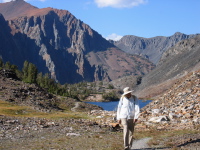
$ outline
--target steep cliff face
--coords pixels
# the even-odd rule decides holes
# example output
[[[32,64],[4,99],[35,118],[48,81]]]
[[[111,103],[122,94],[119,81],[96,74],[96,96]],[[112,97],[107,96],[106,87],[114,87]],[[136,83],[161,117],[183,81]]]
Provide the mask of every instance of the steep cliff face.
[[[8,26],[17,50],[11,50],[11,53],[16,53],[16,55],[12,55],[13,63],[18,65],[21,68],[25,59],[35,64],[39,70],[44,73],[49,72],[53,78],[57,80],[61,83],[71,83],[83,81],[91,81],[104,80],[109,81],[121,76],[133,74],[145,74],[155,67],[154,65],[147,60],[137,56],[127,55],[125,60],[125,53],[106,40],[99,34],[81,21],[75,18],[72,14],[65,10],[59,10],[51,8],[38,9],[21,0],[17,0],[17,1],[6,3],[6,9],[12,11],[7,13],[0,3],[0,13],[2,12],[8,21]],[[128,60],[128,64],[133,67],[124,68],[126,67],[117,67],[113,68],[111,64],[119,64],[116,57],[118,57],[124,61]],[[102,56],[100,60],[98,57],[98,62],[89,56],[97,58],[97,55],[109,55],[109,59]],[[15,8],[15,12],[20,12],[15,15],[11,8]],[[25,10],[23,13],[18,10],[23,10],[23,8],[31,8]],[[131,61],[134,56],[136,61]],[[111,50],[114,55],[110,55]],[[119,52],[119,57],[115,55]],[[149,65],[141,65],[143,63]]]
[[[0,15],[0,56],[5,62],[10,61],[12,63],[16,62],[16,59],[13,57],[12,56],[17,54],[16,52],[18,51],[16,43],[14,42],[12,34],[11,33],[10,34],[11,30],[9,27],[7,22],[2,15],[1,13]],[[19,59],[21,59],[21,55],[19,55]]]
[[[18,19],[9,20],[9,26],[11,27],[15,42],[16,42],[24,53],[25,58],[37,65],[38,69],[44,72],[50,71],[51,76],[62,83],[68,82],[78,82],[83,80],[87,78],[90,81],[94,81],[93,75],[96,69],[89,65],[88,61],[85,58],[85,54],[91,51],[95,51],[106,50],[108,46],[112,45],[105,40],[98,34],[82,22],[66,11],[58,10],[47,8],[39,11],[41,12],[32,13],[30,17],[29,16],[17,18]],[[96,38],[92,38],[93,35]],[[46,71],[46,67],[48,68]]]
[[[193,37],[197,35],[188,35],[177,32],[173,35],[168,37],[159,36],[151,38],[144,38],[131,35],[124,36],[123,38],[118,41],[114,42],[114,44],[122,50],[128,53],[132,54],[136,54],[144,56],[148,58],[149,58],[149,60],[155,64],[157,64],[159,61],[163,53],[164,52],[168,49],[172,47],[178,42],[182,40],[188,39]]]

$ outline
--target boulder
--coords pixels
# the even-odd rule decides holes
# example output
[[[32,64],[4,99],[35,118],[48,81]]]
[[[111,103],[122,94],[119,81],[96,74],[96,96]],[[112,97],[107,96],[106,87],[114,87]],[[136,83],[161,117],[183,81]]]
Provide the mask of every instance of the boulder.
[[[166,121],[170,121],[168,117],[166,116],[161,116],[157,117],[153,117],[149,119],[149,122],[160,123],[158,122]]]

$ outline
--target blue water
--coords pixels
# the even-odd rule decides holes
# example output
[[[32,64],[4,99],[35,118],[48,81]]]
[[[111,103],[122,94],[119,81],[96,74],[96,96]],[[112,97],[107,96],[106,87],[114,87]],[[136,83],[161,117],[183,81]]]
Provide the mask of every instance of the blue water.
[[[105,110],[110,111],[116,111],[118,103],[120,102],[118,101],[113,101],[111,102],[87,102],[87,103],[96,105],[101,107]],[[139,100],[139,104],[140,108],[144,107],[145,106],[152,101],[150,100],[142,101],[144,100]]]

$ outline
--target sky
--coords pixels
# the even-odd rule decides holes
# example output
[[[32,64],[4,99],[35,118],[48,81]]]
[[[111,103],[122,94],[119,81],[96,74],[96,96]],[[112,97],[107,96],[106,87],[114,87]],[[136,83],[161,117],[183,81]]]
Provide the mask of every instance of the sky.
[[[106,39],[119,40],[123,36],[128,35],[132,35],[147,38],[158,36],[170,36],[177,32],[180,32],[186,34],[195,34],[200,33],[200,0],[25,0],[30,4],[39,8],[54,7],[52,8],[67,10],[78,19],[89,25],[92,29],[96,31],[100,34]],[[13,1],[11,0],[0,0],[1,3],[6,2]]]

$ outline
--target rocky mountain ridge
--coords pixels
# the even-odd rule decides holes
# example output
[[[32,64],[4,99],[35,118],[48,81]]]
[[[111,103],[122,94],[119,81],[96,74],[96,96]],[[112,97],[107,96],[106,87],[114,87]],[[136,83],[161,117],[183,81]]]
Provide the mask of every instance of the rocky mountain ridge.
[[[167,90],[180,78],[184,76],[193,71],[196,71],[200,69],[200,41],[200,35],[197,35],[196,37],[178,42],[175,46],[171,48],[164,53],[162,58],[154,70],[149,73],[143,78],[141,83],[138,88],[137,87],[136,94],[140,97],[144,97],[148,98],[153,96],[158,95]]]
[[[147,58],[156,65],[159,61],[163,53],[167,50],[172,47],[178,42],[182,40],[189,39],[194,37],[199,34],[192,35],[188,35],[178,32],[173,35],[168,37],[160,36],[149,38],[138,37],[133,35],[128,35],[124,36],[118,41],[112,41],[113,44],[122,50],[130,54],[135,54],[143,56]]]
[[[0,6],[1,19],[0,25],[7,29],[0,31],[0,36],[2,39],[0,54],[4,62],[9,61],[17,66],[21,69],[25,60],[26,60],[36,65],[39,71],[43,73],[49,73],[51,77],[58,81],[62,84],[67,83],[76,83],[82,81],[100,81],[98,80],[110,81],[123,76],[132,75],[143,75],[152,70],[155,66],[149,61],[141,56],[133,55],[128,55],[116,47],[105,39],[98,33],[80,20],[79,20],[69,12],[65,10],[61,10],[50,8],[45,8],[41,9],[34,7],[22,0],[19,0],[6,3],[1,3]],[[9,44],[5,40],[10,38],[11,44]],[[3,44],[4,41],[7,45]],[[3,17],[7,20],[6,22]]]

